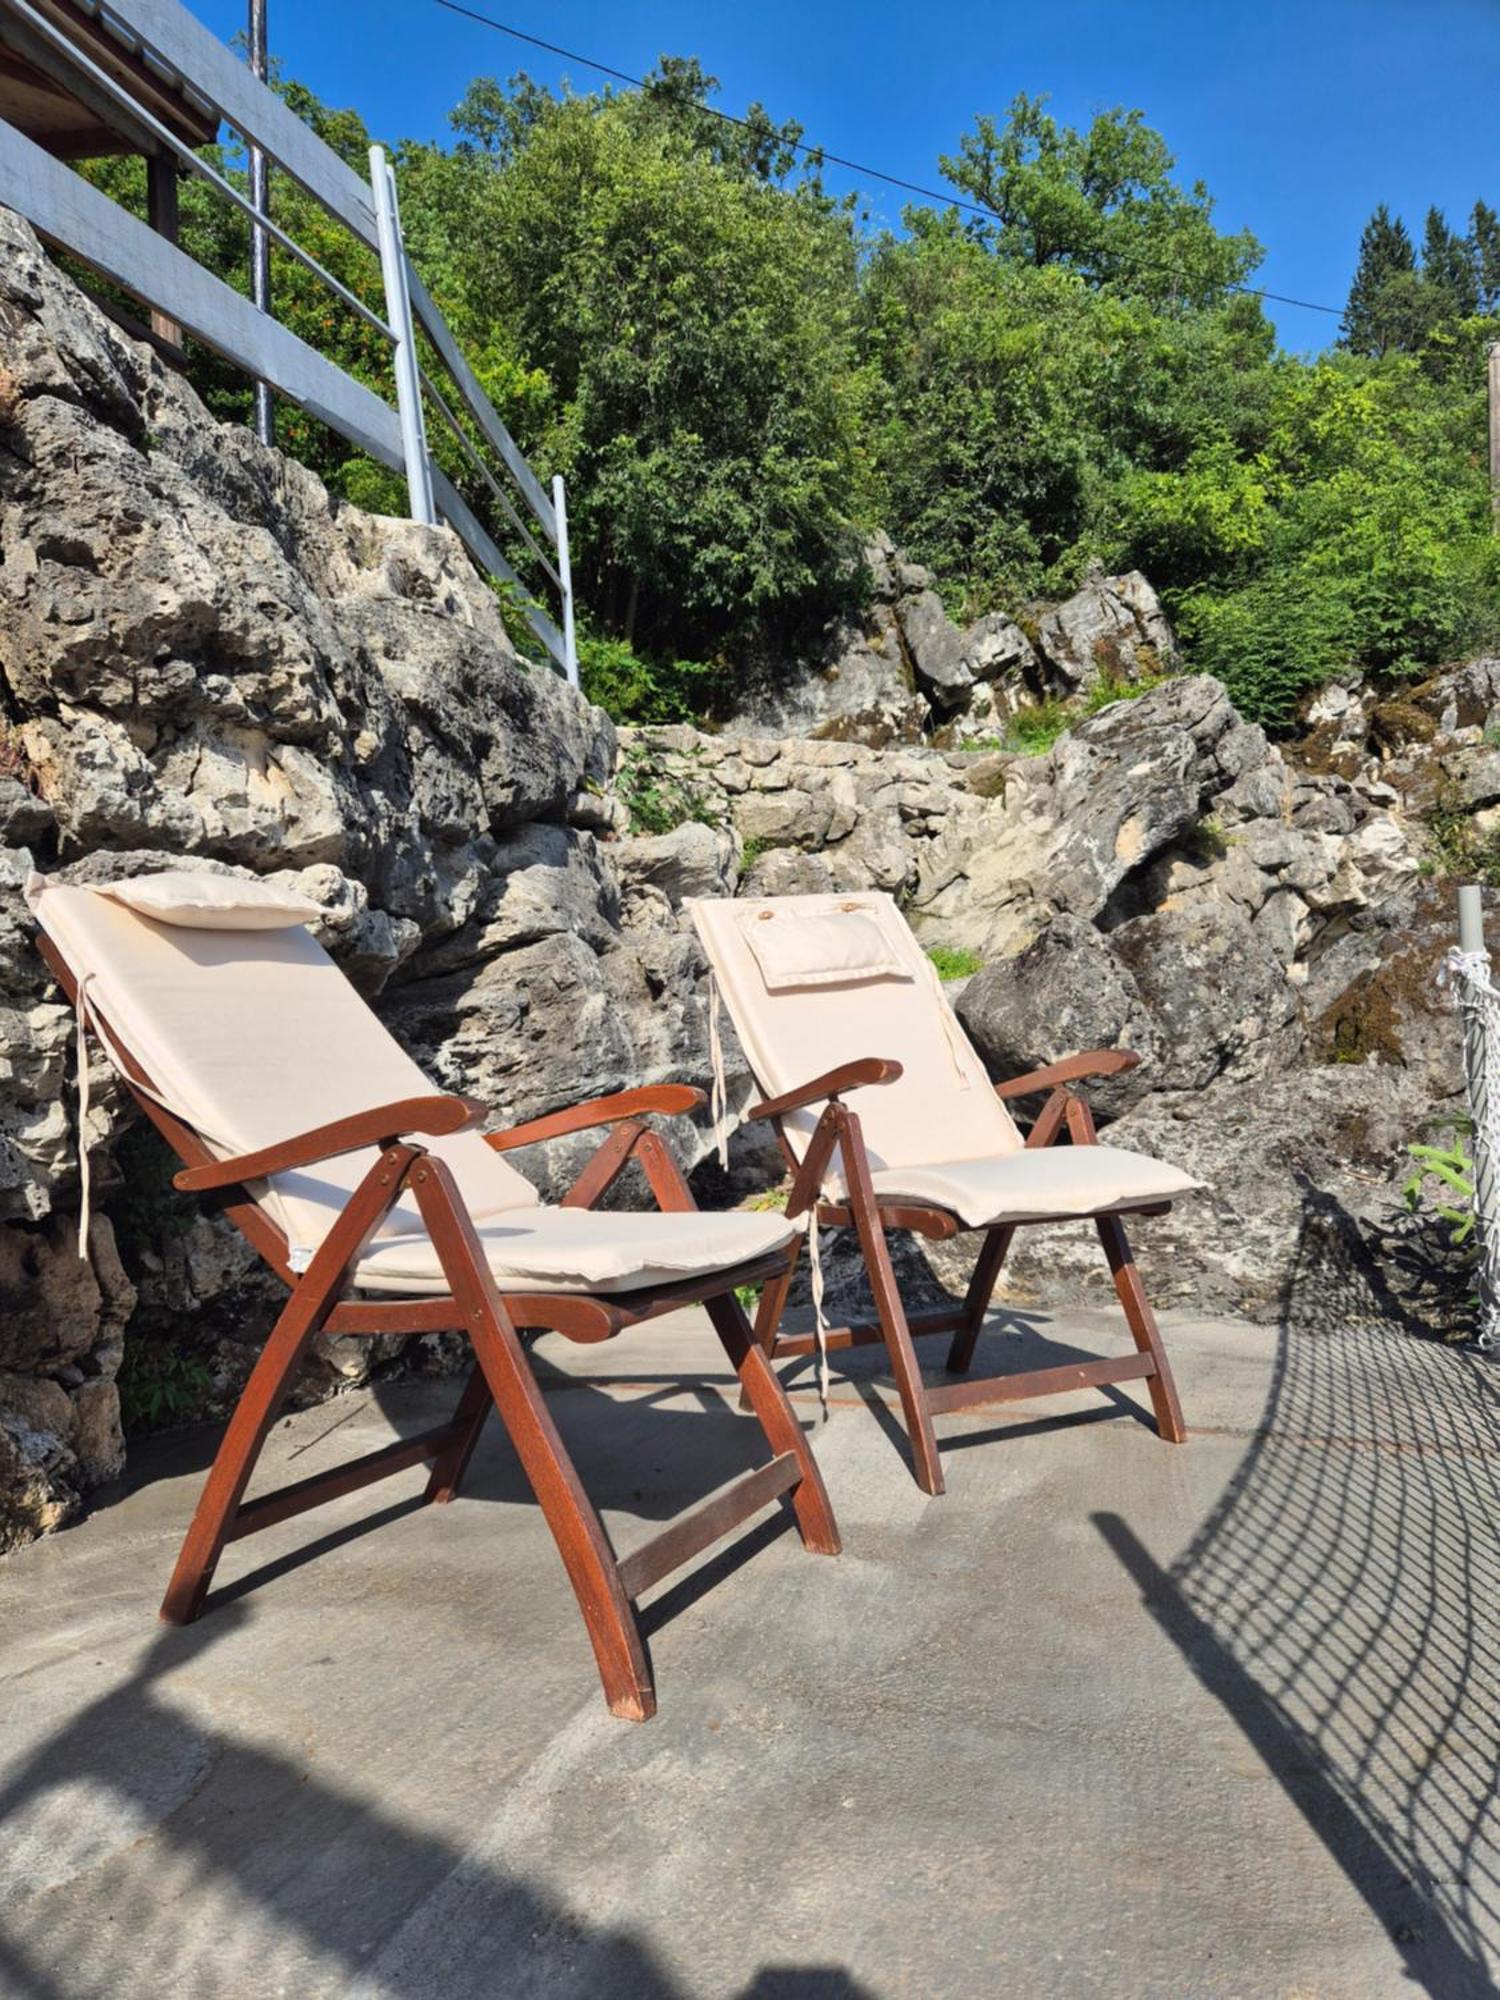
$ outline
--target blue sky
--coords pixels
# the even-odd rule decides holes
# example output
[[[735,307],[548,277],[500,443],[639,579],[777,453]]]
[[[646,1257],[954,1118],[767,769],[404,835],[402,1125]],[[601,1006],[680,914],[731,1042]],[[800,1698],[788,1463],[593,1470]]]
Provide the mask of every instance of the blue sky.
[[[776,117],[795,116],[827,148],[910,180],[940,186],[936,161],[981,110],[999,114],[1018,91],[1050,93],[1056,115],[1074,124],[1111,105],[1139,106],[1168,139],[1184,176],[1207,181],[1224,227],[1250,226],[1267,250],[1257,283],[1294,297],[1343,306],[1361,227],[1375,203],[1384,199],[1417,231],[1431,201],[1460,226],[1477,194],[1500,206],[1495,103],[1500,84],[1500,0],[1094,0],[950,0],[939,8],[866,0],[758,0],[756,5],[676,0],[469,0],[476,10],[637,75],[665,52],[696,55],[724,84],[717,103],[734,112],[759,97]],[[597,77],[418,0],[268,0],[271,48],[289,71],[331,102],[356,106],[379,137],[444,138],[448,113],[472,76],[526,69],[543,81],[595,88]],[[1336,320],[1272,304],[1283,342],[1298,349],[1321,346],[1337,332]],[[200,17],[226,37],[244,25],[245,0],[187,0]],[[898,221],[903,195],[862,183],[875,220]],[[831,171],[830,183],[842,189],[855,178]]]

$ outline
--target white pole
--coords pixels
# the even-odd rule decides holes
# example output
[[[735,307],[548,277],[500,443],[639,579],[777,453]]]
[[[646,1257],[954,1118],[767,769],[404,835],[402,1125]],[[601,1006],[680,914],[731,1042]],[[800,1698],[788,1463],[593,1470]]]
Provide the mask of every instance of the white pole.
[[[1493,1146],[1495,1121],[1500,1118],[1500,1103],[1495,1102],[1491,1085],[1500,1067],[1500,1050],[1492,1045],[1500,1027],[1490,993],[1490,970],[1484,935],[1481,889],[1476,885],[1464,885],[1457,890],[1460,952],[1481,958],[1478,974],[1466,971],[1457,980],[1463,1029],[1466,1082],[1472,1126],[1475,1237],[1479,1255],[1480,1345],[1490,1347],[1500,1326],[1500,1233],[1495,1226],[1497,1215],[1497,1163]]]
[[[263,312],[270,312],[270,243],[266,231],[257,224],[251,230],[251,295],[253,303]],[[249,55],[252,74],[263,83],[268,73],[266,0],[249,0]],[[262,214],[269,213],[269,167],[264,149],[252,143],[249,148],[249,198],[253,207]],[[254,382],[253,425],[258,441],[264,445],[274,444],[274,417],[271,389],[265,381],[258,379]]]
[[[564,480],[559,473],[553,478],[552,493],[556,525],[556,544],[562,600],[565,674],[570,684],[576,688],[580,683],[577,663],[574,606]]]
[[[430,525],[436,521],[417,352],[393,171],[381,146],[370,147],[370,171],[389,324],[394,337],[394,369],[411,519]]]
[[[1482,891],[1478,885],[1465,885],[1458,889],[1459,948],[1466,953],[1482,953],[1486,950],[1483,928]]]

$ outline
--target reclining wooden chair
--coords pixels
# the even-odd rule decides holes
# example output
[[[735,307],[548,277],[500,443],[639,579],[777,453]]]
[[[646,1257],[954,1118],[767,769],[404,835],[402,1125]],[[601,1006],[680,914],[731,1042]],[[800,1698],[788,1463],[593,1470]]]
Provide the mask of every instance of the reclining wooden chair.
[[[224,1544],[426,1460],[428,1501],[454,1499],[493,1401],[511,1438],[573,1583],[612,1713],[637,1720],[653,1714],[656,1700],[633,1600],[783,1493],[809,1550],[837,1553],[837,1529],[818,1470],[780,1384],[734,1296],[737,1285],[780,1282],[794,1248],[794,1228],[776,1215],[699,1215],[669,1149],[643,1118],[693,1108],[703,1093],[676,1085],[627,1091],[483,1137],[472,1104],[433,1089],[298,920],[312,907],[234,878],[178,873],[90,889],[33,879],[27,891],[47,961],[144,1111],[184,1162],[175,1185],[213,1197],[291,1292],[232,1417],[162,1604],[161,1618],[180,1625],[198,1616]],[[622,1559],[617,1557],[548,1412],[517,1330],[554,1329],[579,1342],[599,1342],[686,1302],[705,1306],[774,1455]],[[447,1424],[253,1499],[243,1498],[259,1453],[309,1345],[319,1331],[355,1335],[463,1331],[478,1362]],[[502,1155],[510,1149],[593,1127],[610,1129],[561,1205],[549,1207]],[[640,1161],[661,1213],[590,1212],[632,1159]]]
[[[1161,1437],[1179,1443],[1187,1435],[1169,1365],[1120,1218],[1164,1213],[1173,1198],[1200,1185],[1183,1172],[1142,1155],[1100,1145],[1078,1081],[1127,1069],[1139,1059],[1125,1051],[1086,1053],[993,1086],[906,923],[890,897],[873,892],[750,900],[699,899],[687,905],[754,1078],[764,1096],[745,1115],[770,1122],[794,1178],[787,1213],[797,1219],[814,1209],[819,1225],[854,1228],[866,1263],[877,1320],[824,1331],[827,1350],[884,1341],[900,1397],[918,1484],[931,1495],[945,1488],[932,1418],[963,1407],[1145,1379]],[[949,1370],[964,1375],[1015,1231],[1021,1226],[1082,1218],[1095,1223],[1136,1348],[1135,1355],[927,1387],[914,1351],[913,1335],[950,1333]],[[964,1229],[984,1231],[979,1256],[961,1307],[909,1317],[903,1308],[885,1237],[892,1228],[945,1239]],[[754,1332],[771,1358],[814,1352],[819,1337],[777,1334],[795,1263],[763,1289]],[[1047,1099],[1023,1141],[1005,1102],[1045,1094]],[[860,1092],[858,1114],[844,1099]]]

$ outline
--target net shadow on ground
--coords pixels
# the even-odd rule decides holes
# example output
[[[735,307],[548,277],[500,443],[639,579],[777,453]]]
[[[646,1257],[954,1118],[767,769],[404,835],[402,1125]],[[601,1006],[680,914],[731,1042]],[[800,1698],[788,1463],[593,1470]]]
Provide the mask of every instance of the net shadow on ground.
[[[1140,1587],[1146,1608],[1200,1682],[1224,1705],[1392,1939],[1410,1979],[1438,2000],[1495,1994],[1500,1963],[1500,1818],[1495,1751],[1500,1641],[1500,1373],[1484,1355],[1415,1338],[1336,1204],[1309,1189],[1295,1268],[1285,1295],[1273,1383],[1259,1429],[1218,1506],[1188,1548],[1164,1569],[1118,1515],[1095,1515],[1100,1531]]]

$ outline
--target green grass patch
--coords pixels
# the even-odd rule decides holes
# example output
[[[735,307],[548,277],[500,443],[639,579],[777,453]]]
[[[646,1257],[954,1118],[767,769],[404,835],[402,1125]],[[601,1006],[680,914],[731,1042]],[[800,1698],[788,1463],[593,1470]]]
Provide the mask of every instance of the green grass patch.
[[[927,949],[926,954],[936,969],[941,980],[947,981],[970,977],[981,969],[983,961],[978,954],[968,949],[934,946]]]

